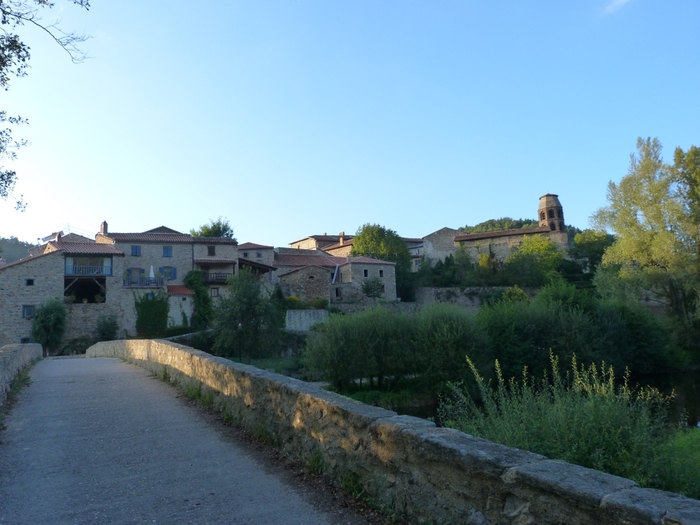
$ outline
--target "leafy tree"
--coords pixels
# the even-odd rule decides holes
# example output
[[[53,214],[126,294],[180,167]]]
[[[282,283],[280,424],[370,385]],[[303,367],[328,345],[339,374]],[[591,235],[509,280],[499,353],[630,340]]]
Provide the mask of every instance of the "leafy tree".
[[[194,332],[206,329],[214,315],[213,304],[208,288],[205,283],[202,270],[193,270],[186,273],[182,284],[194,292],[193,303],[193,312],[191,322],[191,326]]]
[[[569,248],[569,255],[576,259],[587,259],[589,268],[593,271],[597,268],[601,261],[605,251],[615,240],[614,236],[604,231],[591,229],[586,229],[580,233],[576,234]]]
[[[169,308],[168,297],[163,290],[159,290],[155,293],[146,293],[140,296],[135,296],[134,301],[137,316],[136,323],[136,330],[138,335],[142,337],[149,338],[160,337],[164,335],[167,328]]]
[[[32,325],[31,335],[34,340],[43,346],[46,350],[47,355],[50,355],[51,351],[59,347],[62,338],[65,331],[67,314],[65,305],[60,299],[53,299],[39,306],[36,310]]]
[[[252,358],[261,357],[268,353],[278,345],[283,323],[281,313],[264,293],[261,284],[251,271],[245,269],[240,271],[229,281],[228,296],[221,299],[215,308],[214,339],[215,337],[214,349],[219,355],[228,356],[237,355],[241,361],[245,358],[249,363]]]
[[[697,294],[700,284],[699,274],[698,212],[697,185],[697,148],[691,148],[687,153],[677,150],[675,166],[668,166],[661,157],[662,146],[657,139],[641,139],[637,140],[637,154],[631,155],[629,173],[617,184],[610,182],[608,186],[608,206],[599,210],[593,218],[598,227],[611,229],[616,235],[616,241],[605,251],[602,262],[605,267],[616,270],[618,278],[629,283],[634,283],[646,290],[668,307],[672,315],[686,324],[692,323],[697,313]]]
[[[0,24],[1,28],[0,39],[0,87],[8,91],[11,76],[21,77],[26,75],[30,54],[30,48],[16,32],[26,25],[39,27],[67,52],[74,63],[82,60],[84,55],[78,46],[86,37],[72,33],[65,33],[54,24],[46,25],[41,22],[40,9],[53,7],[53,3],[48,0],[0,0]],[[16,149],[26,144],[23,140],[16,141],[12,137],[12,129],[8,127],[0,130],[0,159],[15,159]],[[6,199],[10,196],[16,182],[17,175],[15,171],[0,166],[0,199]],[[19,116],[8,116],[5,111],[0,111],[0,124],[17,125],[27,121]],[[89,0],[70,0],[75,4],[86,9],[89,9]],[[16,209],[25,209],[21,197],[16,200]]]
[[[118,322],[115,316],[112,315],[108,316],[100,316],[98,319],[95,335],[96,341],[108,341],[115,340],[118,332]]]
[[[371,277],[363,281],[361,289],[363,293],[368,297],[373,298],[378,298],[382,297],[384,285],[382,283],[381,279],[375,277]]]
[[[192,236],[203,237],[221,237],[234,239],[234,233],[229,221],[224,218],[220,217],[216,220],[210,219],[210,223],[200,226],[199,230],[191,230],[190,233]]]
[[[548,237],[539,235],[524,236],[521,246],[505,261],[506,269],[515,283],[527,286],[540,286],[558,277],[556,270],[563,260],[563,255],[559,250],[556,244]]]
[[[358,230],[353,242],[351,256],[365,256],[395,263],[397,293],[402,300],[407,301],[413,300],[414,293],[413,278],[411,274],[411,256],[406,244],[395,231],[376,224],[365,224]]]
[[[28,256],[29,254],[29,249],[35,247],[33,244],[20,241],[15,237],[4,238],[0,237],[0,253],[5,258],[8,263],[15,261]]]

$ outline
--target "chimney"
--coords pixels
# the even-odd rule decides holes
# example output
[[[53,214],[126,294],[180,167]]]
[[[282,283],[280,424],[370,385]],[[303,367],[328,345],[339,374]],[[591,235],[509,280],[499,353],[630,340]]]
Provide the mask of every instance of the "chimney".
[[[107,235],[108,233],[108,225],[106,221],[103,221],[100,225],[100,229],[99,233],[103,235]]]
[[[344,231],[339,233],[339,245],[342,246],[344,245],[344,238],[345,234]]]

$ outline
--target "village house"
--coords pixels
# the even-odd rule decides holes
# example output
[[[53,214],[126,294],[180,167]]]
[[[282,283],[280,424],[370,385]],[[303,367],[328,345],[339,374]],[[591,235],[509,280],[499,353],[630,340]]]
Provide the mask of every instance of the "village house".
[[[163,226],[140,233],[113,233],[108,231],[107,223],[103,221],[94,242],[66,242],[59,233],[43,246],[43,252],[0,267],[0,345],[29,341],[31,337],[31,320],[37,306],[51,299],[62,299],[68,306],[67,330],[64,339],[91,337],[100,316],[113,316],[117,319],[121,336],[135,335],[136,318],[134,299],[161,291],[167,294],[170,308],[169,325],[180,325],[184,316],[190,319],[192,312],[192,291],[184,286],[182,280],[189,270],[202,270],[211,297],[215,300],[226,294],[226,280],[235,274],[238,263],[238,248],[235,239],[190,236]]]

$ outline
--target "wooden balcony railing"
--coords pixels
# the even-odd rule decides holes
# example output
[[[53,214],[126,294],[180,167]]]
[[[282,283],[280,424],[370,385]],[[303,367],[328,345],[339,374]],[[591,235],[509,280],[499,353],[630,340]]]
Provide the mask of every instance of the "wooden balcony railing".
[[[205,283],[210,284],[225,284],[228,278],[233,276],[233,273],[219,272],[205,272],[203,275]]]
[[[78,266],[75,265],[71,266],[65,266],[65,275],[70,276],[105,276],[112,275],[112,266]]]
[[[162,287],[164,282],[164,279],[160,277],[153,278],[145,277],[128,277],[123,280],[123,287],[153,288]]]

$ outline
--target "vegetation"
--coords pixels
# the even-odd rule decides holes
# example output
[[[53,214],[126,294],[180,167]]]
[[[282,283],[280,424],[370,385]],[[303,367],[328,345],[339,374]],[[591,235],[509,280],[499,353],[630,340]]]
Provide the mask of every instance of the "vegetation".
[[[0,0],[0,25],[2,29],[0,36],[0,86],[7,91],[11,76],[21,77],[26,75],[30,56],[30,48],[16,32],[25,24],[43,29],[60,46],[69,54],[73,62],[79,62],[85,57],[77,46],[86,38],[72,33],[63,32],[55,24],[47,25],[42,24],[38,8],[51,8],[54,3],[44,0]],[[15,159],[16,149],[26,144],[25,140],[15,141],[12,136],[12,129],[8,127],[0,130],[0,159]],[[0,199],[6,199],[11,196],[17,177],[16,172],[0,166]],[[0,111],[0,123],[14,125],[28,122],[20,117],[8,116],[5,111]],[[75,5],[89,9],[89,0],[71,0]],[[24,209],[21,195],[18,199],[14,197],[17,209]]]
[[[29,256],[29,249],[30,249],[36,246],[28,242],[19,241],[16,237],[4,238],[0,237],[0,255],[9,263]]]
[[[677,326],[678,344],[700,354],[700,324],[698,292],[700,285],[700,152],[694,145],[686,152],[676,148],[673,165],[666,164],[661,157],[661,145],[657,139],[641,139],[637,140],[637,153],[631,156],[629,172],[618,184],[610,182],[608,186],[608,206],[598,211],[595,216],[597,227],[615,232],[615,241],[605,252],[602,259],[603,275],[597,279],[598,291],[604,295],[612,292],[634,298],[645,295],[654,299],[666,308]]]
[[[141,296],[134,295],[134,302],[137,316],[136,321],[136,329],[138,336],[145,338],[153,338],[163,336],[167,328],[169,308],[168,297],[162,289],[155,292],[151,292],[140,295]]]
[[[117,339],[118,327],[118,322],[115,316],[101,316],[98,318],[95,336],[96,341],[109,341]]]
[[[66,308],[62,300],[56,299],[48,301],[37,307],[33,320],[31,333],[32,339],[43,346],[49,356],[52,351],[56,351],[59,347],[66,328]]]
[[[202,237],[221,237],[233,239],[234,232],[227,219],[220,217],[216,220],[210,219],[209,223],[201,226],[196,230],[190,230],[190,234],[193,236]]]
[[[191,270],[185,276],[183,280],[183,285],[194,292],[193,301],[193,309],[192,318],[190,323],[192,331],[199,331],[207,328],[214,315],[213,301],[209,294],[209,290],[205,283],[203,272],[199,270]],[[183,313],[183,326],[187,326],[187,320]]]
[[[497,219],[492,219],[478,224],[474,226],[466,226],[459,228],[460,232],[471,234],[514,229],[535,228],[539,226],[539,221],[527,219],[518,219],[516,220],[509,217],[505,217]]]
[[[213,350],[220,356],[237,356],[241,361],[245,358],[249,363],[252,359],[266,356],[278,348],[284,321],[283,310],[277,306],[277,302],[266,296],[259,281],[253,273],[245,269],[240,271],[229,281],[228,296],[221,299],[216,306],[214,317],[214,343]]]
[[[361,287],[361,290],[364,295],[370,298],[381,298],[383,293],[384,286],[381,280],[377,277],[372,277],[364,280]]]
[[[364,224],[357,232],[353,240],[351,256],[365,256],[395,263],[396,284],[398,297],[403,301],[413,301],[415,296],[414,281],[411,271],[411,256],[405,242],[395,231],[376,224]]]
[[[630,389],[626,375],[623,384],[617,387],[612,367],[579,366],[573,357],[570,373],[562,378],[556,358],[550,354],[551,374],[537,383],[529,376],[527,366],[523,370],[521,381],[506,380],[496,360],[496,385],[492,386],[482,378],[474,364],[469,362],[477,386],[479,406],[465,390],[464,385],[451,383],[448,394],[443,397],[438,412],[438,419],[444,425],[506,445],[528,450],[558,459],[632,479],[641,485],[676,491],[691,497],[700,497],[700,452],[697,448],[686,457],[687,450],[698,444],[698,431],[674,434],[666,421],[667,398],[652,388]]]

